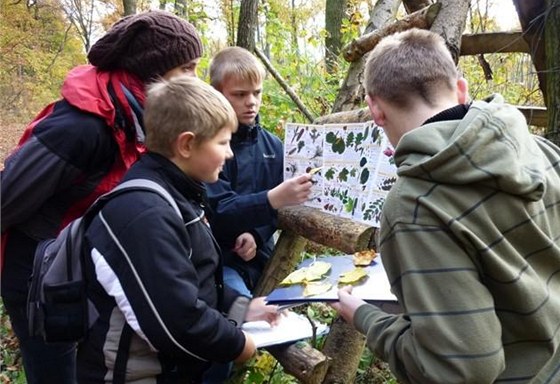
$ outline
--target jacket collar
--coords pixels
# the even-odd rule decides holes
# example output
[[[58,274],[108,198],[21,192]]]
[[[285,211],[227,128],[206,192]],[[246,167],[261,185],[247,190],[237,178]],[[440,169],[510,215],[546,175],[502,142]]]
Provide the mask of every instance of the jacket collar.
[[[159,154],[151,152],[148,152],[146,155],[159,164],[161,170],[171,182],[172,185],[184,196],[188,199],[202,205],[206,205],[206,189],[203,183],[193,179],[181,171],[175,164],[165,157]]]
[[[239,124],[236,132],[232,136],[232,143],[237,143],[247,141],[253,141],[257,140],[258,130],[261,129],[260,122],[260,118],[258,114],[255,119],[255,123],[252,125]]]

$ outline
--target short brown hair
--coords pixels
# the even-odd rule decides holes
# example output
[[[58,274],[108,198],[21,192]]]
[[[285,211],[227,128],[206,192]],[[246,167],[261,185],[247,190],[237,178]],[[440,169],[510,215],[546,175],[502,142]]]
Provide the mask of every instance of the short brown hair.
[[[420,98],[432,106],[437,94],[444,90],[453,90],[459,75],[451,54],[447,47],[443,38],[437,34],[426,30],[414,28],[406,31],[393,34],[386,37],[372,50],[367,61],[365,72],[365,90],[368,95],[378,97],[401,108],[409,107],[413,99]]]
[[[235,77],[252,82],[253,84],[260,83],[264,80],[266,73],[264,68],[258,59],[249,51],[241,47],[227,47],[218,52],[212,59],[210,67],[210,84],[220,91],[223,83],[229,77]]]
[[[236,130],[238,124],[235,112],[225,97],[211,86],[196,77],[184,75],[174,77],[169,80],[162,79],[148,86],[144,117],[146,132],[146,146],[148,150],[159,153],[167,157],[172,157],[172,143],[181,133],[189,131],[195,133],[197,141],[201,142],[213,138],[222,128],[231,127],[232,131]]]

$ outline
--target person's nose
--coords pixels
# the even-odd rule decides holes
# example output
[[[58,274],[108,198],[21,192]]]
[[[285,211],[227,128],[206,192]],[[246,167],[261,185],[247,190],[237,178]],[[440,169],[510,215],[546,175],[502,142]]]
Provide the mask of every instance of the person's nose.
[[[256,96],[252,94],[247,97],[247,103],[246,101],[247,106],[252,107],[256,105],[257,103],[257,98],[255,97]]]
[[[234,157],[234,155],[230,145],[228,144],[226,152],[226,159],[230,159]]]

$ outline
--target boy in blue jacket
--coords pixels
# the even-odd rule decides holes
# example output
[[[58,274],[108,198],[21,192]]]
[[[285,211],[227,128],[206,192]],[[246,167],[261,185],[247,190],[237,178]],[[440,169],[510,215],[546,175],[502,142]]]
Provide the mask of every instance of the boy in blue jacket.
[[[309,197],[312,184],[310,174],[305,174],[283,181],[283,145],[280,139],[260,126],[259,111],[262,99],[262,89],[265,71],[258,59],[243,47],[228,47],[216,54],[212,60],[210,71],[210,83],[227,98],[235,111],[239,124],[237,131],[232,137],[232,149],[235,156],[226,162],[217,182],[208,185],[209,200],[214,212],[211,222],[214,233],[223,250],[225,263],[224,274],[225,282],[245,295],[251,295],[273,250],[273,235],[277,228],[277,210],[282,207],[304,203]]]
[[[251,338],[236,326],[245,320],[266,320],[273,323],[277,320],[277,307],[264,305],[264,298],[250,299],[225,286],[222,281],[220,250],[212,234],[205,215],[205,183],[215,182],[226,160],[231,157],[230,139],[237,126],[235,113],[225,98],[210,86],[196,78],[180,76],[151,85],[148,91],[144,115],[147,153],[126,173],[123,181],[140,178],[152,180],[167,190],[177,203],[182,217],[159,195],[149,191],[131,191],[117,196],[107,203],[88,228],[86,235],[91,257],[88,261],[89,294],[99,314],[87,338],[78,348],[78,379],[80,383],[104,383],[117,375],[125,375],[125,382],[197,383],[211,362],[246,361],[255,353],[255,345]],[[126,373],[115,369],[121,359],[125,360]],[[132,335],[130,341],[123,341],[130,328]]]

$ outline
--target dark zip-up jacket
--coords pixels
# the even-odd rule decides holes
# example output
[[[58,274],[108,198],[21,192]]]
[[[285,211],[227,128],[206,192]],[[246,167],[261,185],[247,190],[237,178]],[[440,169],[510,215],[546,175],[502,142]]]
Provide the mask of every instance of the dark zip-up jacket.
[[[91,224],[86,235],[91,251],[91,263],[88,276],[91,282],[89,293],[100,316],[89,333],[89,338],[78,347],[78,376],[81,383],[103,383],[112,373],[115,356],[125,319],[134,332],[127,363],[127,383],[139,380],[143,383],[187,383],[199,378],[211,361],[226,362],[237,358],[244,346],[245,338],[241,331],[220,312],[227,312],[233,303],[239,303],[239,294],[222,286],[220,252],[204,216],[204,186],[185,176],[172,162],[161,156],[149,153],[141,158],[130,170],[123,180],[142,178],[154,181],[167,190],[176,201],[182,215],[182,220],[169,204],[159,195],[148,191],[134,191],[119,195],[108,202]]]
[[[118,124],[116,110],[108,90],[109,85],[117,74],[98,71],[90,65],[75,68],[69,73],[62,90],[62,99],[46,107],[26,130],[18,146],[5,161],[5,167],[1,174],[2,218],[1,223],[3,256],[2,281],[2,296],[7,299],[24,302],[27,296],[27,283],[31,272],[35,250],[38,241],[53,237],[69,222],[82,214],[97,197],[113,188],[120,180],[125,172],[144,150],[143,145],[125,133],[125,127]],[[119,78],[129,80],[137,89],[144,88],[140,81],[120,72]]]
[[[212,227],[216,237],[222,248],[226,265],[234,268],[251,280],[259,276],[273,248],[273,241],[272,237],[277,228],[277,212],[270,206],[266,192],[283,182],[283,144],[279,138],[261,127],[257,116],[257,123],[253,126],[240,125],[232,137],[231,145],[234,157],[227,161],[218,181],[208,186],[208,200],[214,212],[211,221]],[[244,232],[251,232],[256,240],[259,251],[256,258],[247,263],[231,251],[237,237]],[[248,270],[256,271],[254,278],[246,275]],[[257,282],[252,280],[251,285]]]

